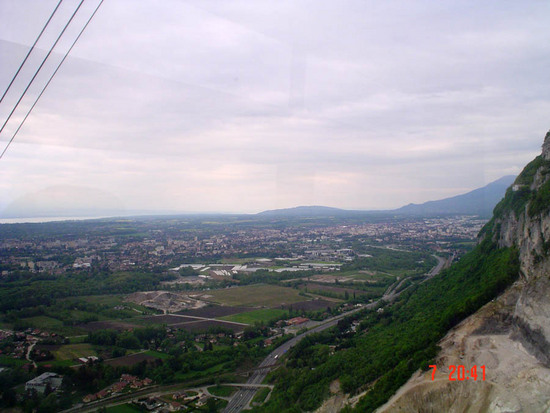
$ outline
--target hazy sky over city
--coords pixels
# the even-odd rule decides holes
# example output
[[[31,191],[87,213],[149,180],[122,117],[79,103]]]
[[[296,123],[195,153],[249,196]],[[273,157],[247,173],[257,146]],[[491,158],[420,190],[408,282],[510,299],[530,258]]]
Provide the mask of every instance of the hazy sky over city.
[[[353,209],[384,209],[451,196],[480,187],[505,175],[517,174],[538,152],[550,124],[550,2],[540,1],[391,1],[260,1],[106,0],[0,162],[0,217],[50,211],[108,211],[250,212],[301,205],[323,205]],[[0,92],[4,91],[58,0],[0,0]],[[3,149],[42,86],[99,0],[86,0],[72,26],[0,138]],[[0,106],[2,124],[78,1],[65,0],[22,75]]]

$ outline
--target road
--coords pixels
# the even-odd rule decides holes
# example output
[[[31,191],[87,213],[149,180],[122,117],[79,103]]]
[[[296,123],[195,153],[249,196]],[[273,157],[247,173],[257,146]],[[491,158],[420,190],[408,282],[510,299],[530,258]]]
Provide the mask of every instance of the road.
[[[392,302],[403,292],[412,286],[411,285],[399,291],[401,285],[410,278],[406,277],[390,286],[383,296],[384,301]],[[425,277],[420,283],[424,283],[438,274],[445,268],[450,261],[448,259],[440,257],[436,255],[431,255],[438,260],[436,265],[427,273]]]
[[[37,342],[38,341],[35,341],[28,347],[26,355],[26,359],[32,363],[35,368],[37,367],[37,365],[35,361],[30,358],[30,355],[33,349]]]
[[[302,339],[308,335],[322,331],[336,325],[339,320],[354,313],[363,309],[370,309],[377,308],[383,301],[390,301],[396,298],[403,291],[395,292],[401,283],[398,282],[388,289],[382,298],[372,303],[360,307],[350,311],[320,322],[317,326],[301,334],[296,336],[283,344],[270,353],[259,365],[249,378],[246,384],[228,384],[230,385],[241,386],[245,387],[250,386],[250,388],[243,388],[233,395],[223,413],[236,413],[250,406],[250,402],[256,393],[259,387],[265,387],[262,383],[267,375],[285,353]],[[63,412],[91,412],[103,407],[127,403],[129,401],[140,397],[163,394],[182,389],[180,384],[165,386],[155,386],[132,393],[121,395],[89,404],[85,406],[80,404]],[[444,267],[448,260],[435,256],[438,260],[438,264],[426,275],[431,278],[438,274]]]
[[[392,301],[404,291],[395,292],[401,283],[400,281],[387,291],[382,298],[374,302],[356,309],[331,318],[324,321],[319,325],[306,332],[296,336],[283,344],[270,353],[259,365],[260,369],[254,372],[247,382],[247,384],[261,384],[277,360],[291,348],[296,345],[299,341],[308,335],[322,331],[336,325],[339,320],[356,312],[366,308],[371,309],[378,307],[382,301]],[[224,410],[224,413],[237,413],[244,409],[249,408],[252,399],[256,393],[257,389],[251,388],[249,389],[242,389],[233,396]],[[438,262],[427,275],[427,279],[432,278],[442,270],[448,260],[434,255]]]
[[[260,369],[255,371],[249,378],[246,384],[261,384],[278,359],[294,346],[302,339],[308,335],[322,331],[336,325],[339,320],[356,312],[366,308],[375,308],[379,303],[378,301],[328,319],[322,322],[317,326],[301,334],[296,336],[283,344],[270,353],[259,365]],[[234,395],[229,403],[225,408],[224,413],[236,413],[248,407],[257,390],[255,387],[250,389],[242,389]],[[265,367],[264,370],[260,368]]]
[[[194,319],[197,321],[184,321],[180,323],[175,323],[167,324],[170,326],[177,326],[203,322],[204,321],[214,321],[218,322],[221,320],[214,318],[203,317],[188,315],[184,314],[186,315],[171,313],[169,315],[172,317],[179,317],[183,319]],[[239,325],[240,326],[249,326],[249,324],[227,320],[223,320],[223,323]],[[167,314],[161,314],[154,315],[151,317],[161,317]]]
[[[421,282],[423,283],[432,278],[436,275],[440,273],[452,259],[448,259],[433,255],[438,261],[437,265],[427,274],[427,277]]]

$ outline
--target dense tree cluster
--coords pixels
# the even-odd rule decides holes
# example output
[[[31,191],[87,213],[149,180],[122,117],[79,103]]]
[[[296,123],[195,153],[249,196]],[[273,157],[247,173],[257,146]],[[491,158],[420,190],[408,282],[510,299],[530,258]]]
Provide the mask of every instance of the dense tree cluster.
[[[98,272],[93,274],[79,273],[70,273],[59,276],[25,273],[16,280],[10,281],[3,280],[0,284],[0,312],[5,312],[9,310],[18,309],[43,305],[47,306],[53,303],[56,299],[68,297],[107,294],[118,294],[157,289],[162,281],[173,279],[174,275],[151,273],[131,273],[127,272],[121,273]]]

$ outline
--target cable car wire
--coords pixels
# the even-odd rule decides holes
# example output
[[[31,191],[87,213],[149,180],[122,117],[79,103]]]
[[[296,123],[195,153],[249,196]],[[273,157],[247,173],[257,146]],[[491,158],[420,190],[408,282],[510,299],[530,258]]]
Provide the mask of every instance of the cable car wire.
[[[44,32],[55,14],[63,1],[64,0],[60,0],[44,26],[30,49],[19,67],[17,71],[11,80],[7,88],[0,99],[0,105],[8,92],[27,60]]]
[[[12,137],[0,155],[0,160],[2,158],[20,130],[28,117],[51,82],[77,42],[93,18],[96,14],[102,4],[103,4],[104,0],[101,0],[96,8],[70,47],[67,51],[55,70],[45,85],[33,104],[14,133]]]
[[[1,134],[13,114],[17,108],[34,81],[41,70],[57,44],[63,35],[75,16],[85,0],[81,0],[78,6],[65,26],[46,56],[25,89],[17,102],[0,129],[0,134]]]

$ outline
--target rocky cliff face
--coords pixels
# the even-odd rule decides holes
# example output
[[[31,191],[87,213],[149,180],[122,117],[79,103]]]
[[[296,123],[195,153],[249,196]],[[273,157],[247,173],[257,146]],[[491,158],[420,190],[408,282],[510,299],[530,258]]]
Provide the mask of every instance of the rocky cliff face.
[[[501,296],[461,323],[446,336],[439,345],[443,348],[436,361],[440,375],[433,381],[430,372],[416,374],[380,411],[389,412],[397,411],[402,412],[550,412],[550,131],[545,137],[542,154],[528,165],[508,190],[504,199],[495,209],[494,216],[481,233],[482,238],[490,237],[500,247],[516,247],[519,252],[521,274],[519,280]],[[464,365],[466,369],[476,366],[486,365],[487,381],[449,381],[449,365]]]
[[[550,160],[550,130],[546,135],[543,143],[542,150],[542,155],[546,160]]]
[[[550,207],[546,194],[550,180],[550,131],[545,138],[541,156],[534,160],[518,178],[507,197],[511,198],[515,196],[520,200],[515,208],[503,208],[494,218],[494,225],[491,229],[493,239],[500,246],[505,247],[516,246],[519,250],[521,273],[523,277],[523,285],[514,308],[511,338],[519,341],[545,366],[550,367],[550,229]],[[546,201],[539,205],[534,204],[537,199]]]

